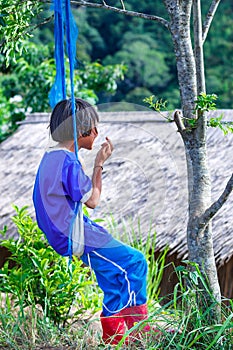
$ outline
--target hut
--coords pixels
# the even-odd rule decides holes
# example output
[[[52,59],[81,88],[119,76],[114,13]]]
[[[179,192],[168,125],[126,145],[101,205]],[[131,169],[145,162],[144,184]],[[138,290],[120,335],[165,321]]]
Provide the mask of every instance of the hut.
[[[126,223],[130,221],[137,231],[137,223],[140,218],[140,230],[145,240],[152,230],[156,230],[156,254],[162,251],[166,245],[170,247],[167,256],[167,262],[172,262],[176,265],[180,265],[183,259],[187,258],[186,229],[188,208],[187,195],[187,180],[185,156],[184,149],[181,138],[176,129],[174,123],[169,123],[158,114],[143,110],[127,112],[100,112],[99,136],[92,151],[81,150],[80,154],[84,161],[86,172],[91,176],[93,160],[98,148],[107,135],[111,138],[115,147],[113,155],[105,164],[103,175],[103,188],[100,205],[92,212],[92,217],[106,217],[111,213],[118,224],[120,232],[122,222]],[[47,130],[49,115],[45,113],[35,113],[26,118],[15,133],[0,145],[1,164],[0,179],[1,196],[0,209],[0,230],[6,225],[8,226],[7,236],[17,239],[17,233],[10,219],[14,214],[13,203],[19,207],[27,205],[30,216],[35,217],[31,198],[34,179],[39,162],[46,148],[53,146]],[[215,255],[222,295],[228,298],[233,298],[233,226],[232,219],[233,193],[213,220],[213,238]],[[225,136],[220,129],[208,128],[208,141],[209,163],[213,188],[212,199],[216,200],[224,189],[229,178],[233,171],[232,154],[233,138],[232,134]],[[175,275],[171,273],[171,265],[165,271],[161,286],[161,295],[166,295],[171,292],[176,282]],[[233,111],[229,110],[211,112],[213,117],[224,113],[224,120],[233,120]],[[9,253],[0,247],[0,266]]]

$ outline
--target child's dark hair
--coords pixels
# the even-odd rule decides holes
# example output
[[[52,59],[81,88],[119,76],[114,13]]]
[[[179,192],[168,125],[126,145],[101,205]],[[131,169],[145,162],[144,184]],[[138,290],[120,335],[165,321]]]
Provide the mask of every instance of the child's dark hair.
[[[53,141],[61,142],[70,140],[74,139],[73,128],[71,101],[67,99],[59,102],[54,108],[51,115],[49,127]],[[92,128],[96,126],[99,121],[99,117],[97,112],[95,108],[91,104],[84,100],[77,98],[75,100],[76,110],[77,136],[81,135],[85,136],[89,133]]]

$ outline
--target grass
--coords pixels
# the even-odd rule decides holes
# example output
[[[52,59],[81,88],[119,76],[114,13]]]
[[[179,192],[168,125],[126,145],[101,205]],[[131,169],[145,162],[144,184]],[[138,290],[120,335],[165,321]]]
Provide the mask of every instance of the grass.
[[[12,304],[11,310],[2,300],[0,320],[0,349],[30,350],[35,349],[52,349],[96,349],[100,341],[101,344],[101,335],[97,327],[96,331],[92,324],[97,322],[97,318],[91,318],[86,315],[80,316],[79,318],[71,319],[69,323],[64,327],[55,326],[53,322],[44,316],[40,309],[39,309],[34,306],[28,307],[23,311],[13,305]]]
[[[40,311],[29,307],[22,316],[20,310],[12,312],[7,305],[2,306],[0,320],[1,325],[0,332],[0,348],[5,349],[24,350],[55,349],[59,350],[64,349],[73,350],[112,349],[109,345],[103,344],[99,325],[98,316],[90,317],[83,315],[78,319],[72,320],[63,328],[59,328],[43,316]],[[137,344],[132,343],[126,346],[120,344],[114,349],[152,349],[165,349],[170,350],[174,349],[227,350],[232,350],[233,339],[232,335],[233,317],[233,313],[228,309],[221,324],[209,326],[200,326],[200,319],[197,320],[195,312],[191,312],[183,313],[180,309],[174,313],[171,303],[162,307],[156,305],[156,309],[150,313],[149,321],[151,326],[155,326],[160,329],[161,335],[158,339],[156,335],[147,336],[146,334]],[[166,333],[165,323],[167,328],[176,328],[178,331],[174,333]],[[140,328],[140,323],[134,328]]]
[[[64,328],[56,326],[48,318],[44,317],[42,310],[34,306],[28,307],[22,311],[20,307],[14,307],[10,296],[2,296],[0,322],[0,349],[29,350],[49,349],[60,350],[64,349],[73,350],[111,349],[111,347],[103,344],[101,337],[101,332],[98,315],[83,314],[73,319],[71,318]],[[210,325],[206,325],[206,311],[202,313],[195,309],[183,310],[181,306],[173,309],[174,299],[167,304],[161,307],[158,303],[150,303],[150,315],[149,320],[150,324],[160,330],[161,336],[159,339],[155,336],[149,336],[145,335],[137,344],[132,343],[126,346],[119,344],[116,349],[165,349],[170,350],[174,349],[227,350],[232,350],[233,340],[232,330],[233,328],[233,311],[232,302],[230,307],[223,306],[222,320],[221,324]],[[181,296],[179,301],[186,304],[190,296],[188,295]],[[166,328],[172,328],[176,329],[176,333],[167,333]],[[141,323],[133,327],[140,330]]]

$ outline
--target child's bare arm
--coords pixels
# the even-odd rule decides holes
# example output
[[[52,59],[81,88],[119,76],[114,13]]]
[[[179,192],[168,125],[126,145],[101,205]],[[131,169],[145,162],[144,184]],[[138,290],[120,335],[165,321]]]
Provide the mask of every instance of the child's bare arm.
[[[113,150],[113,146],[112,143],[109,138],[106,137],[106,142],[105,142],[101,145],[101,149],[97,153],[94,165],[93,173],[92,178],[92,192],[91,197],[87,200],[86,205],[88,207],[93,209],[98,205],[101,193],[102,187],[102,168],[104,163],[111,155]]]

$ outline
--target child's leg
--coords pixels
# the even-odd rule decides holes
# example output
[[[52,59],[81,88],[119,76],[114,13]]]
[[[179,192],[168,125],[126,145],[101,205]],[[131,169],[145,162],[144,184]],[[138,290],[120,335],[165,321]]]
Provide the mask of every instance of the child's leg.
[[[126,308],[137,305],[141,305],[146,303],[146,284],[147,264],[144,255],[139,251],[116,240],[113,240],[104,247],[95,250],[88,254],[83,254],[81,258],[83,262],[91,267],[95,272],[99,287],[103,290],[104,294],[103,307],[103,316],[111,316]]]

